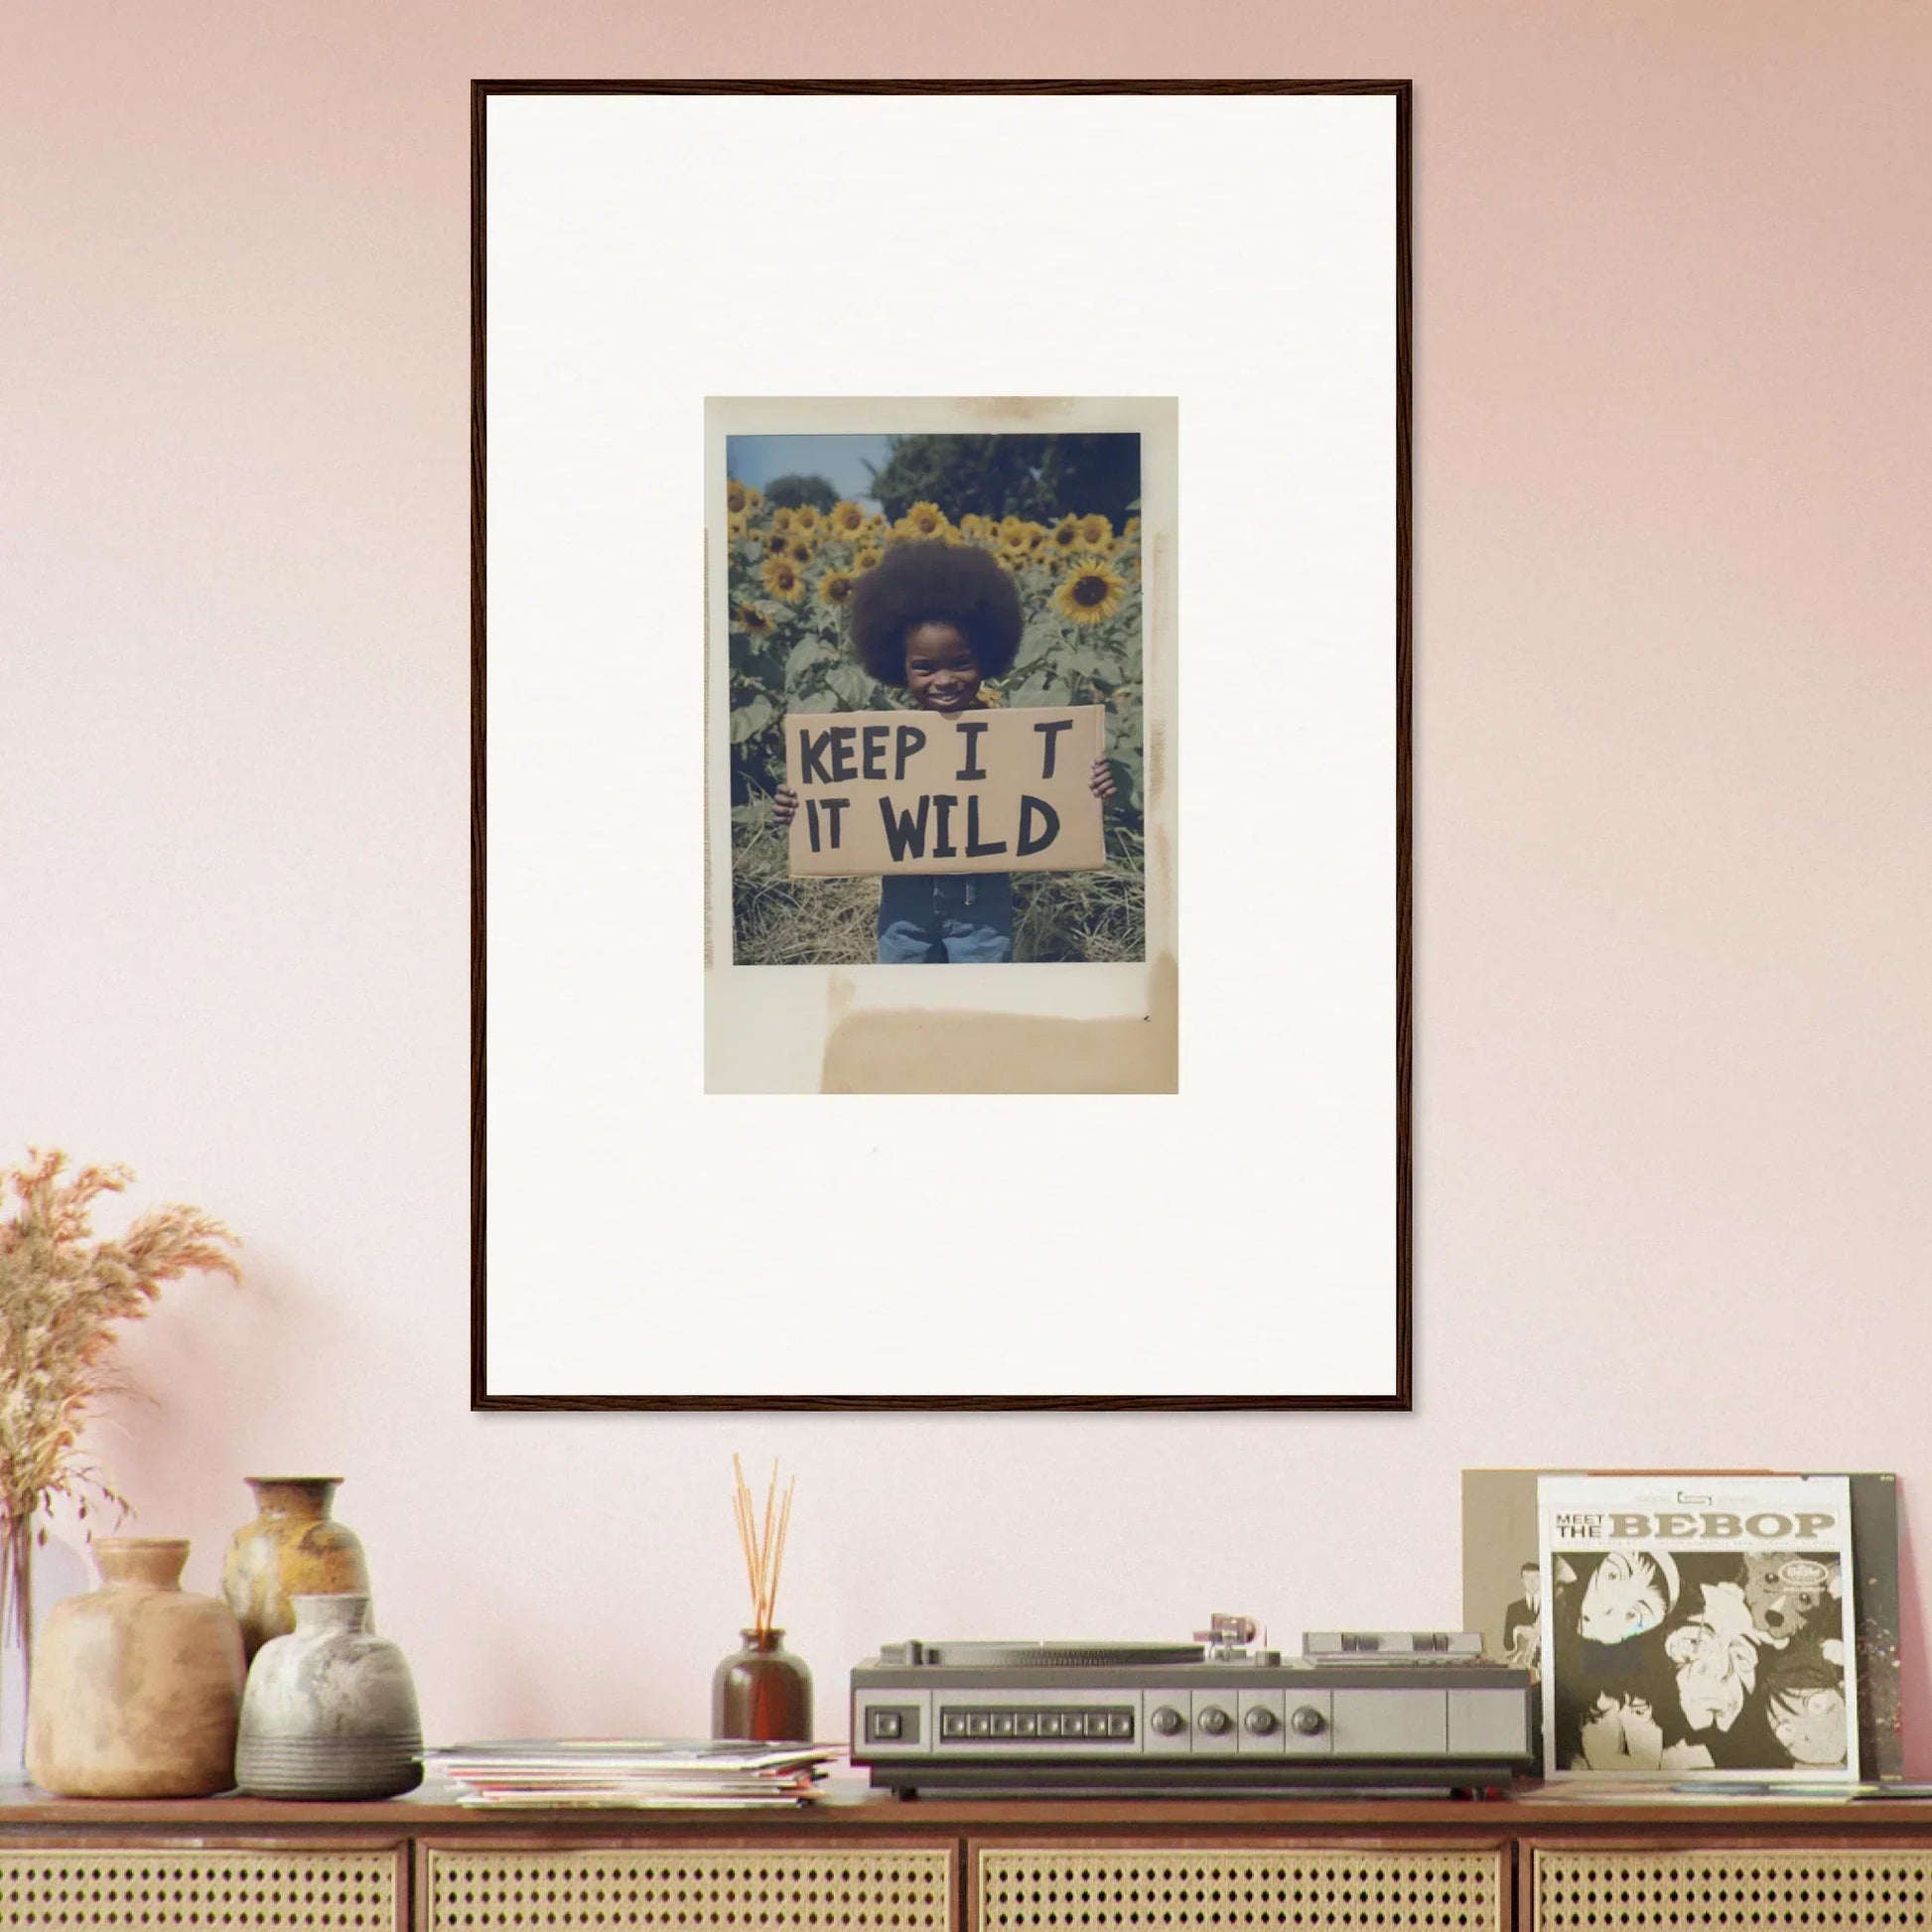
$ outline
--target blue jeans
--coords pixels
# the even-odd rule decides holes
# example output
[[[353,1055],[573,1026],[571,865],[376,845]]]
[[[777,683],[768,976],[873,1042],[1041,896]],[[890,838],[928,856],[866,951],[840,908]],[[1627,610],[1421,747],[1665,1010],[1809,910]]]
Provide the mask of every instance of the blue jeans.
[[[1012,877],[1007,874],[947,875],[889,874],[883,878],[878,929],[880,963],[993,963],[1011,961],[1013,954]]]

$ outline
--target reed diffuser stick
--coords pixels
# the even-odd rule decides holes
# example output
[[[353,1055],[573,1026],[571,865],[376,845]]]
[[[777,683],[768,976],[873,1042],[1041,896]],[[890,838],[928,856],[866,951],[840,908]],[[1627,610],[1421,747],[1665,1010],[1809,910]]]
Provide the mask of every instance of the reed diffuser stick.
[[[759,1546],[759,1571],[760,1590],[758,1606],[758,1626],[762,1632],[770,1628],[768,1609],[765,1600],[765,1592],[768,1585],[773,1521],[773,1508],[776,1492],[778,1464],[774,1456],[767,1488]]]
[[[772,1631],[776,1596],[796,1478],[788,1478],[781,1500],[778,1489],[778,1464],[774,1457],[761,1519],[736,1452],[733,1458],[735,1484],[734,1509],[752,1596],[754,1629],[762,1638]]]
[[[767,1623],[774,1606],[782,1565],[796,1476],[788,1480],[783,1500],[768,1583]]]
[[[737,1486],[734,1496],[734,1509],[747,1575],[755,1599],[759,1589],[759,1577],[751,1515],[741,1469],[738,1473]],[[738,1459],[734,1456],[735,1470]]]

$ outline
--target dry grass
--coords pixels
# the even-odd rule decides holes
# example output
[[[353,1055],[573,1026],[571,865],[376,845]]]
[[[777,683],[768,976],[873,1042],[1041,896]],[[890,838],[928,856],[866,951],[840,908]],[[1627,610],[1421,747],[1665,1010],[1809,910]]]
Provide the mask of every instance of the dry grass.
[[[741,964],[863,964],[877,961],[877,920],[880,887],[878,879],[792,880],[786,872],[786,840],[767,820],[734,827],[734,895],[735,960]],[[1145,881],[1143,840],[1136,834],[1109,827],[1109,868],[1091,873],[1015,875],[1016,959],[1036,962],[1139,961],[1145,951]]]
[[[103,1475],[82,1457],[79,1443],[91,1406],[117,1387],[109,1359],[120,1323],[145,1317],[164,1285],[190,1273],[212,1272],[238,1279],[231,1230],[196,1208],[174,1204],[139,1216],[117,1241],[91,1238],[91,1210],[100,1195],[123,1191],[133,1175],[121,1166],[82,1168],[65,1182],[66,1155],[30,1149],[27,1166],[0,1169],[0,1203],[11,1198],[12,1212],[0,1217],[0,1538],[7,1556],[0,1574],[0,1620],[11,1617],[26,1641],[25,1535],[36,1511],[53,1495],[74,1499],[85,1517],[89,1497],[125,1512],[126,1504]]]
[[[880,890],[878,879],[792,880],[787,874],[786,839],[767,819],[758,827],[734,827],[734,950],[737,963],[764,965],[868,963],[877,959],[877,919]]]
[[[1138,962],[1145,957],[1145,844],[1140,835],[1109,826],[1107,837],[1109,865],[1103,872],[1015,875],[1015,924],[1016,958],[1023,961]]]

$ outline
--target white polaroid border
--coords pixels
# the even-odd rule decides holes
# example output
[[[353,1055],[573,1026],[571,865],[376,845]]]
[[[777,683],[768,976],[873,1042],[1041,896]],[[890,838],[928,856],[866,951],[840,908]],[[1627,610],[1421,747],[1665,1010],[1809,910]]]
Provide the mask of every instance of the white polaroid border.
[[[914,1092],[1174,1092],[1176,1012],[1170,985],[1176,971],[1174,783],[1175,680],[1174,630],[1176,412],[1172,398],[714,398],[706,404],[706,557],[726,557],[726,438],[742,434],[1132,432],[1140,438],[1142,463],[1143,673],[1147,783],[1146,953],[1141,962],[981,964],[934,975],[893,964],[746,966],[734,961],[728,718],[729,611],[725,569],[707,570],[709,921],[705,1008],[707,1092],[763,1093],[870,1091]],[[1058,1024],[1013,1026],[1014,1019]]]
[[[486,1006],[474,1398],[481,1404],[783,1405],[802,1400],[1404,1404],[1398,1064],[1398,97],[1395,93],[693,94],[484,92],[487,474]],[[708,396],[1176,397],[1179,426],[1176,763],[1186,764],[1186,863],[1178,872],[1180,1091],[1173,1095],[707,1094],[704,1090],[704,408]]]

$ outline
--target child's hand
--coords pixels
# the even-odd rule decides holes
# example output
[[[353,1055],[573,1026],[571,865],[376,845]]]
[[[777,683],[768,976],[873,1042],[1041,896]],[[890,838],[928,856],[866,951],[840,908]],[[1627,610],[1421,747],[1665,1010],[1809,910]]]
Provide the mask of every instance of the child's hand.
[[[796,791],[788,785],[779,785],[773,793],[773,815],[776,825],[781,828],[788,827],[796,814],[799,800]]]
[[[1116,794],[1117,785],[1108,762],[1103,757],[1093,762],[1090,778],[1090,789],[1095,796],[1104,802]]]

